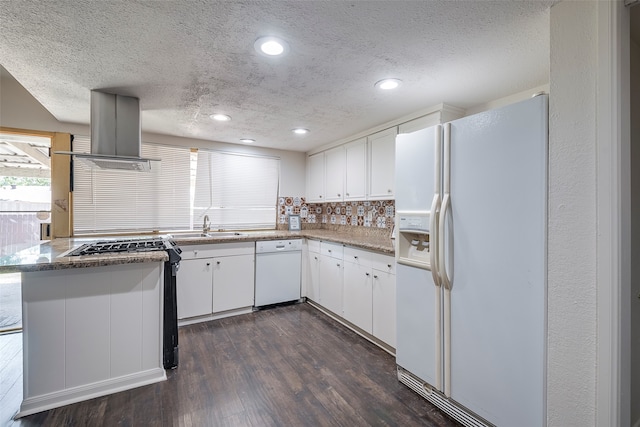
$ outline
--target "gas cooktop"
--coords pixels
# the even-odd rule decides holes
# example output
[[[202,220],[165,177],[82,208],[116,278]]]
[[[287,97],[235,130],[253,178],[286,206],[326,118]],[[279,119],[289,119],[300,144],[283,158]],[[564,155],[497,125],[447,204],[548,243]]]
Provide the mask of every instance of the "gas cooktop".
[[[106,241],[99,241],[85,244],[68,253],[67,256],[77,256],[99,254],[125,252],[143,252],[167,250],[174,248],[175,244],[170,240],[158,237],[153,238],[139,239],[129,239]]]

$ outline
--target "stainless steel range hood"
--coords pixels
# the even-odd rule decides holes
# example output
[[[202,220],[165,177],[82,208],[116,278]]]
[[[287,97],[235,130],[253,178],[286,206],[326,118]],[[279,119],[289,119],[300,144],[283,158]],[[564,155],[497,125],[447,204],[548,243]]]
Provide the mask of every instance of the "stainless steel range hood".
[[[95,91],[91,91],[91,153],[65,152],[54,152],[54,154],[63,154],[70,155],[88,165],[95,168],[140,171],[151,171],[152,163],[161,159],[141,158],[141,139],[140,110],[138,98]]]

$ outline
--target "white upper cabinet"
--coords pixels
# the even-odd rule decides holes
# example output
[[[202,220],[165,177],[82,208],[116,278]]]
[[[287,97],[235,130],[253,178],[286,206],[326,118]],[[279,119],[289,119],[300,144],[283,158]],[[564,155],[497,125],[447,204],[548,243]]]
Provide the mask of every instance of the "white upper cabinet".
[[[362,138],[345,145],[345,189],[344,200],[364,200],[366,197],[366,183],[367,161],[366,138]]]
[[[386,200],[395,198],[395,139],[398,133],[409,133],[462,117],[465,111],[442,103],[412,116],[399,119],[394,123],[398,125],[385,124],[375,129],[391,126],[386,129],[318,153],[309,155],[307,159],[307,201],[314,203],[327,201],[332,202],[354,200]]]
[[[325,156],[323,152],[309,156],[307,159],[307,202],[324,202],[324,192]]]
[[[369,156],[369,178],[368,199],[372,200],[383,199],[394,199],[395,164],[395,138],[397,134],[397,128],[395,127],[376,133],[367,137]]]
[[[325,151],[325,201],[342,201],[344,196],[345,166],[345,152],[344,145]]]

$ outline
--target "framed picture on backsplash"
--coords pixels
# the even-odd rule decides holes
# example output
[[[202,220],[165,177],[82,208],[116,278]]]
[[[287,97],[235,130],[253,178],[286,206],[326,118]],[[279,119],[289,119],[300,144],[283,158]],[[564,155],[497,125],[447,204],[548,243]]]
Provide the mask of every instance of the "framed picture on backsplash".
[[[299,231],[301,230],[301,226],[300,217],[299,215],[289,215],[289,231]]]

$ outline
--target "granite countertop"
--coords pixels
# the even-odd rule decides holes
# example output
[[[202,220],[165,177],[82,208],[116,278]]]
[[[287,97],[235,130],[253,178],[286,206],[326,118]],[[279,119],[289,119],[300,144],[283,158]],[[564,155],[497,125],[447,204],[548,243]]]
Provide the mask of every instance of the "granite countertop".
[[[388,235],[364,235],[348,233],[335,230],[316,229],[318,230],[305,230],[302,232],[306,238],[317,240],[329,241],[343,244],[367,250],[383,253],[387,255],[394,255],[395,251],[394,246],[394,241]]]
[[[249,241],[304,238],[319,240],[329,241],[392,255],[394,254],[394,241],[387,235],[373,234],[351,233],[339,230],[319,229],[309,229],[295,232],[283,230],[256,231],[244,232],[239,236],[234,236],[216,237],[214,232],[211,237],[190,237],[186,238],[176,234],[172,239],[180,246],[185,246],[197,244],[223,243]]]
[[[116,253],[82,256],[63,256],[67,252],[85,243],[105,239],[103,238],[88,238],[60,238],[21,251],[11,255],[0,258],[0,273],[44,271],[74,268],[81,268],[120,264],[154,262],[163,262],[169,258],[164,251],[146,252]],[[241,232],[241,235],[231,235],[225,234],[217,237],[214,231],[209,237],[183,236],[176,234],[172,237],[178,246],[184,246],[206,244],[242,242],[249,242],[263,240],[306,238],[334,242],[391,255],[395,252],[393,242],[387,234],[378,232],[372,229],[370,233],[353,233],[337,227],[333,229],[309,229],[295,232],[284,230],[273,230]]]
[[[82,256],[61,256],[80,245],[100,239],[89,239],[85,238],[79,239],[60,238],[21,251],[11,255],[0,258],[0,273],[41,271],[92,267],[108,265],[149,262],[162,262],[168,260],[168,256],[165,251],[128,253],[116,253]]]

